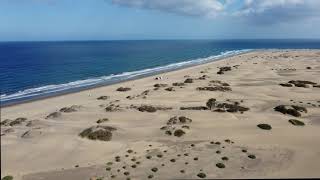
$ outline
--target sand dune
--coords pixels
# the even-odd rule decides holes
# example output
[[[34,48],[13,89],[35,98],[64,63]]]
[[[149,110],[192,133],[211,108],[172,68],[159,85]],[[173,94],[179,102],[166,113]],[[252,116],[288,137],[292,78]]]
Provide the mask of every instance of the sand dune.
[[[251,52],[210,63],[141,79],[32,102],[3,108],[1,110],[1,176],[12,175],[16,179],[30,180],[45,179],[139,179],[204,178],[295,178],[304,177],[311,178],[320,177],[319,165],[320,159],[320,132],[320,52],[316,50],[270,50]],[[163,78],[155,81],[158,76]]]

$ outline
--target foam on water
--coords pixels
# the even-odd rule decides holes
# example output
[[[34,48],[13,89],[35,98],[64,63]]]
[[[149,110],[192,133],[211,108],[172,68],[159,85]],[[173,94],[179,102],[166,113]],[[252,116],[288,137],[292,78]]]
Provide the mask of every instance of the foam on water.
[[[79,88],[83,88],[100,85],[106,84],[110,84],[127,80],[133,79],[137,77],[151,75],[171,70],[174,70],[194,65],[201,64],[219,59],[221,58],[228,57],[252,51],[251,49],[246,49],[244,50],[236,50],[223,52],[219,55],[211,56],[205,58],[201,58],[187,61],[180,62],[158,67],[129,72],[125,72],[116,75],[112,74],[111,75],[88,79],[75,81],[63,84],[50,85],[34,88],[28,89],[14,93],[9,95],[5,94],[0,95],[1,100],[3,104],[9,102],[18,101],[24,99],[31,99],[37,97],[48,95],[55,93],[64,92],[70,90],[74,90]]]

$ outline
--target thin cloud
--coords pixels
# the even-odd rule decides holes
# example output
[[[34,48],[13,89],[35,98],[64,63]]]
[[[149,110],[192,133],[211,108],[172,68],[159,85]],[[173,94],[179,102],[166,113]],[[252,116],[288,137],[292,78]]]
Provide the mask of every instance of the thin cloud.
[[[180,15],[194,16],[198,16],[213,17],[224,11],[224,7],[227,2],[226,1],[212,0],[111,0],[112,4],[129,7],[145,9],[159,10],[160,11],[172,13]]]
[[[214,18],[224,16],[244,19],[251,23],[262,24],[269,24],[300,20],[311,17],[319,17],[320,7],[320,0],[110,0],[112,4],[122,6],[134,8],[147,9],[156,10],[186,16],[193,16]],[[236,3],[237,8],[233,8]],[[230,7],[233,7],[232,11]]]
[[[242,9],[241,9],[233,14],[244,18],[250,22],[258,24],[273,24],[285,22],[296,21],[301,20],[312,17],[318,17],[320,8],[320,0],[246,0]]]

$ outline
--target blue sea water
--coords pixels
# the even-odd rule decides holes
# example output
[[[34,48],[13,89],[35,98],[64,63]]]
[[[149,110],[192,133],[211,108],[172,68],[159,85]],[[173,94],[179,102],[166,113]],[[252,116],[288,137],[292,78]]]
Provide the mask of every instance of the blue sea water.
[[[230,56],[252,50],[259,49],[320,49],[320,40],[152,40],[144,41],[85,41],[63,42],[0,42],[0,84],[1,104],[5,105],[74,91],[95,86],[110,84],[122,81],[141,77],[166,71],[172,70],[216,60],[226,56]]]

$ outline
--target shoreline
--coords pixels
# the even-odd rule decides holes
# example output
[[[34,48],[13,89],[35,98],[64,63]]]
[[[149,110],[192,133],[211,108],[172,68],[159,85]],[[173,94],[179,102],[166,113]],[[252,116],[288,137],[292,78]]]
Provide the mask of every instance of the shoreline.
[[[18,101],[13,100],[13,102],[10,102],[12,100],[8,100],[9,102],[2,102],[0,97],[0,108],[10,107],[12,106],[39,101],[52,98],[66,95],[81,92],[103,87],[110,86],[123,83],[126,82],[133,81],[145,78],[152,77],[163,74],[176,71],[203,65],[210,63],[215,63],[213,62],[224,60],[224,59],[241,55],[254,52],[273,51],[306,51],[319,50],[317,49],[277,49],[271,48],[273,49],[253,49],[231,50],[234,51],[246,51],[231,55],[229,55],[215,59],[210,60],[206,62],[202,62],[189,65],[182,66],[175,69],[171,69],[163,70],[158,72],[146,74],[142,74],[130,79],[120,80],[116,82],[107,82],[99,84],[94,85],[90,85],[86,87],[81,87],[72,89],[64,90],[46,95],[42,95],[34,97],[29,99],[23,100],[16,100]],[[164,67],[172,64],[168,64],[163,66],[155,67],[154,68]],[[189,62],[187,61],[181,61],[183,62],[178,62],[180,63]],[[204,58],[198,58],[201,59],[206,59]],[[220,56],[218,55],[213,55],[216,56]],[[189,60],[192,61],[194,60]],[[140,71],[142,70],[137,70]]]
[[[39,101],[56,97],[63,96],[70,94],[82,92],[87,91],[98,88],[110,86],[119,84],[131,81],[162,75],[163,74],[181,70],[198,66],[204,65],[210,63],[215,63],[213,62],[224,60],[224,59],[236,56],[258,51],[267,51],[276,50],[274,49],[244,49],[235,51],[246,51],[231,55],[224,56],[226,57],[221,57],[216,59],[212,58],[209,61],[205,62],[201,62],[197,64],[186,65],[175,69],[169,69],[153,73],[147,74],[142,74],[130,79],[121,80],[113,83],[112,82],[104,84],[99,84],[93,85],[86,87],[81,87],[63,91],[37,97],[31,98],[33,99],[20,100],[16,102],[10,102],[10,99],[8,103],[3,103],[0,97],[0,108],[4,108],[22,104],[30,103],[32,102]],[[164,67],[170,65],[170,64],[162,66],[157,67],[153,67],[155,68]],[[181,61],[183,62],[178,62],[180,63],[189,62],[187,61]],[[198,58],[201,59],[206,59],[204,58]],[[216,56],[220,56],[218,55],[213,55]]]

